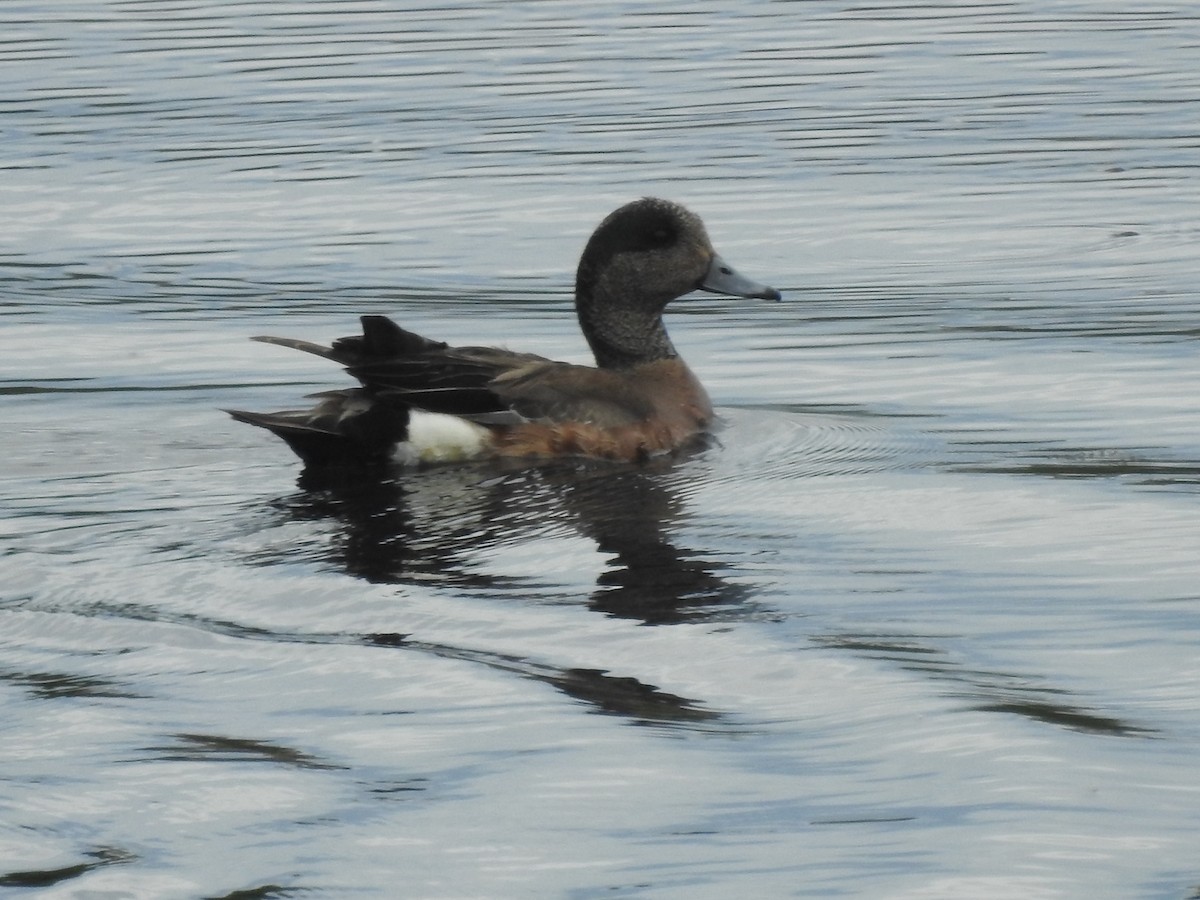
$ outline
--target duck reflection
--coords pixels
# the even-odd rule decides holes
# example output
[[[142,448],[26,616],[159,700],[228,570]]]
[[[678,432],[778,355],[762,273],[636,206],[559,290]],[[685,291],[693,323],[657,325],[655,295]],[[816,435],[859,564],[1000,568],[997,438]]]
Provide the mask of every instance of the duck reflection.
[[[633,467],[560,461],[551,466],[499,469],[492,465],[453,467],[375,478],[311,470],[300,476],[299,491],[275,503],[288,521],[325,524],[330,528],[309,536],[309,555],[369,582],[437,584],[454,589],[527,596],[531,587],[544,589],[548,579],[541,571],[509,575],[486,571],[486,557],[545,541],[547,560],[560,552],[552,541],[566,533],[583,537],[607,558],[607,566],[586,590],[587,605],[598,612],[654,625],[749,613],[748,588],[722,579],[720,565],[678,545],[673,535],[686,513],[680,490],[685,478],[678,459]],[[339,635],[337,639],[470,661],[546,684],[600,712],[658,726],[727,730],[725,715],[696,700],[672,694],[638,679],[590,668],[563,667],[492,651],[427,641],[414,634]],[[286,559],[306,552],[289,540]]]
[[[568,531],[588,539],[609,560],[586,600],[591,610],[654,625],[696,620],[747,608],[747,587],[723,579],[720,565],[678,545],[673,533],[684,515],[677,460],[630,467],[563,461],[546,466],[500,469],[493,465],[436,469],[390,477],[351,476],[325,471],[306,471],[299,480],[300,492],[278,502],[289,516],[301,520],[327,520],[337,525],[316,554],[356,577],[375,583],[433,582],[466,588],[516,589],[541,573],[529,572],[529,578],[485,573],[479,563],[481,551],[502,551]]]

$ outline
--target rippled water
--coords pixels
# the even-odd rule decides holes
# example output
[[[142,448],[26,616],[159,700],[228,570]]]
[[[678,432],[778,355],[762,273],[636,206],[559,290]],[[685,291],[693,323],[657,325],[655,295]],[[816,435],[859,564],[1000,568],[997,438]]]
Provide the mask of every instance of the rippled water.
[[[1187,898],[1200,896],[1200,561],[1200,300],[1195,273],[1200,231],[1200,15],[1191,3],[694,4],[686,9],[562,2],[419,8],[362,0],[258,4],[169,0],[7,2],[0,11],[0,411],[0,714],[0,889],[40,897],[592,897]],[[380,311],[430,336],[587,359],[568,300],[577,252],[606,211],[642,193],[670,196],[702,213],[723,256],[786,293],[782,305],[698,297],[673,308],[671,334],[720,407],[725,426],[710,449],[649,467],[445,468],[373,483],[304,480],[283,444],[223,417],[220,407],[278,408],[345,378],[321,361],[245,340],[261,332],[324,340],[355,331],[357,314]]]

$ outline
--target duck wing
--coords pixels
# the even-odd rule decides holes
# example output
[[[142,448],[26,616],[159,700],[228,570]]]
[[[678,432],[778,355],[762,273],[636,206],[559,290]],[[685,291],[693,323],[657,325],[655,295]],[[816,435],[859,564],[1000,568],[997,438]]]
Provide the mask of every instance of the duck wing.
[[[310,352],[343,364],[348,372],[360,381],[365,391],[382,402],[467,418],[487,424],[498,424],[521,419],[491,386],[503,374],[557,364],[541,356],[489,347],[455,347],[409,332],[384,316],[362,316],[363,334],[339,339],[329,347],[289,339],[259,338],[270,342]]]
[[[257,336],[252,339],[305,352],[342,364],[363,386],[352,393],[357,402],[370,397],[383,403],[462,417],[485,424],[507,424],[530,420],[552,422],[599,420],[596,425],[624,424],[637,417],[624,407],[636,402],[629,396],[627,380],[605,370],[550,360],[542,356],[493,347],[453,346],[408,331],[383,315],[361,316],[362,334],[337,339],[329,346],[292,338]]]
[[[601,428],[615,428],[640,422],[650,417],[654,411],[645,393],[639,390],[636,381],[622,373],[593,367],[548,361],[505,370],[491,381],[488,387],[503,405],[529,420],[551,424],[560,423],[576,423],[592,425]]]

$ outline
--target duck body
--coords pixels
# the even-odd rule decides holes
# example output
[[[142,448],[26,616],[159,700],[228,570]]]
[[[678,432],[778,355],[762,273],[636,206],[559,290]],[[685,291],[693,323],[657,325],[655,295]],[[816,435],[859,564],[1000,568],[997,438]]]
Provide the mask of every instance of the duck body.
[[[671,300],[697,289],[738,296],[779,299],[779,292],[740,276],[716,254],[698,217],[670,201],[647,198],[622,206],[603,221],[586,245],[576,275],[576,306],[579,322],[598,364],[592,368],[498,348],[453,346],[411,333],[384,316],[362,316],[362,334],[340,339],[328,347],[288,338],[260,337],[254,339],[309,352],[341,364],[361,385],[316,395],[315,407],[264,414],[230,409],[233,418],[268,429],[286,441],[308,467],[324,467],[449,462],[482,457],[542,458],[568,456],[635,461],[678,450],[707,432],[714,416],[707,392],[677,353],[663,326],[662,313]]]

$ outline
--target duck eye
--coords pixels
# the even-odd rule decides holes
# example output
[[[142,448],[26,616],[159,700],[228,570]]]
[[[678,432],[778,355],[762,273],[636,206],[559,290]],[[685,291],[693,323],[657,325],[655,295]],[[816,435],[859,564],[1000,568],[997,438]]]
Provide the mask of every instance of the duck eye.
[[[673,231],[666,227],[658,227],[653,230],[650,235],[651,243],[657,246],[664,246],[670,243],[674,239],[674,235]]]

